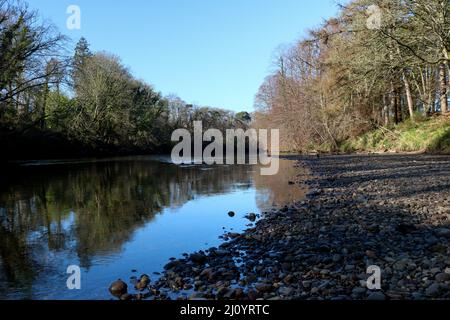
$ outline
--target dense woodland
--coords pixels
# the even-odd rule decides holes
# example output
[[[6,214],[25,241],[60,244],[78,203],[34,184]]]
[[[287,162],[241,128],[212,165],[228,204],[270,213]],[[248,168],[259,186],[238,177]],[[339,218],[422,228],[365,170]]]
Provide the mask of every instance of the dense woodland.
[[[74,52],[68,52],[65,48],[70,47],[70,40],[62,35],[50,24],[42,22],[37,12],[30,10],[23,2],[8,0],[0,0],[0,128],[4,144],[15,144],[8,149],[17,149],[17,144],[27,137],[29,143],[24,145],[25,149],[37,141],[39,146],[49,150],[48,144],[53,144],[57,147],[64,148],[65,142],[69,140],[76,148],[90,150],[94,153],[108,151],[112,153],[148,151],[158,152],[166,150],[170,145],[171,133],[178,128],[192,129],[193,120],[202,120],[205,127],[212,127],[221,129],[246,126],[250,119],[246,112],[237,114],[222,109],[189,105],[177,96],[164,97],[150,85],[134,77],[117,56],[104,52],[91,52],[88,42],[84,37],[78,41]]]
[[[14,0],[0,0],[0,133],[2,148],[10,154],[18,150],[33,152],[44,150],[42,156],[60,156],[64,149],[76,150],[90,150],[91,154],[99,153],[162,152],[171,147],[170,136],[175,128],[192,128],[192,120],[203,120],[204,126],[222,129],[252,125],[257,128],[277,128],[281,130],[281,149],[287,151],[303,151],[325,146],[330,150],[337,149],[343,141],[378,128],[444,113],[448,111],[450,28],[450,2],[446,0],[357,0],[341,6],[338,16],[327,21],[320,27],[310,31],[307,37],[280,51],[277,57],[273,74],[269,75],[261,86],[255,100],[256,112],[252,116],[245,112],[237,114],[221,109],[189,105],[177,96],[165,97],[144,81],[135,78],[117,56],[104,52],[92,52],[86,39],[80,38],[73,53],[68,48],[71,42],[49,23],[43,22],[38,13],[30,9],[23,2]],[[11,157],[30,157],[29,153],[20,153]],[[53,148],[61,151],[44,152]],[[372,26],[368,23],[379,18]]]
[[[448,111],[450,28],[450,2],[446,0],[355,0],[341,7],[338,16],[328,20],[319,28],[310,31],[306,37],[280,52],[277,57],[273,74],[269,75],[261,86],[256,99],[256,126],[281,128],[282,150],[303,150],[324,146],[329,150],[338,149],[343,141],[375,129],[406,121],[416,121]]]

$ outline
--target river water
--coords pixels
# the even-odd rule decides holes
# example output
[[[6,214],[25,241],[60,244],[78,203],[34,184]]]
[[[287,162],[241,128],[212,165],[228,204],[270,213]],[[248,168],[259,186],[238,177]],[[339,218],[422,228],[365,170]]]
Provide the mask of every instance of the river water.
[[[249,165],[219,166],[175,166],[163,157],[127,157],[100,160],[37,162],[23,163],[20,170],[0,178],[0,299],[109,299],[108,286],[114,280],[120,278],[128,282],[132,275],[149,274],[154,281],[170,258],[220,245],[222,241],[219,237],[226,232],[240,232],[249,227],[250,221],[243,217],[249,213],[261,214],[275,206],[283,206],[302,199],[305,195],[305,189],[288,183],[296,178],[299,172],[294,161],[281,160],[279,175],[262,177],[258,167]],[[67,269],[71,264],[81,268],[81,290],[68,290],[66,283],[68,276]],[[228,215],[229,210],[237,213],[233,218]]]

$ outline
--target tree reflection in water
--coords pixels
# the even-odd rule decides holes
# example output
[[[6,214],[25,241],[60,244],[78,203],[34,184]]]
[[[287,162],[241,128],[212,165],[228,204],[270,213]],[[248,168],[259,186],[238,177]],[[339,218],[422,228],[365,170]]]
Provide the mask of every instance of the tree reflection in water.
[[[258,198],[258,205],[264,207],[268,203],[284,201],[283,187],[287,184],[286,175],[296,174],[291,163],[281,162],[280,177],[259,177],[258,170],[249,166],[216,166],[212,167],[194,166],[177,166],[144,158],[134,158],[127,160],[117,161],[93,162],[27,167],[6,184],[0,185],[0,298],[9,297],[8,293],[18,291],[21,297],[28,298],[33,297],[33,286],[37,280],[56,272],[55,262],[48,261],[58,252],[68,259],[77,261],[82,268],[87,269],[91,267],[93,257],[106,256],[120,252],[124,244],[131,240],[136,230],[149,223],[167,207],[178,207],[202,195],[216,195],[238,190],[246,190],[252,187],[254,181],[261,194]]]

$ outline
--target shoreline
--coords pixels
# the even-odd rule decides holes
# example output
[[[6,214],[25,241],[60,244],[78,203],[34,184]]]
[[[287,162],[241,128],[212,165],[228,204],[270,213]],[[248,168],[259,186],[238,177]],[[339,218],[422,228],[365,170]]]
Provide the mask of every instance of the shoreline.
[[[181,259],[170,261],[165,267],[165,272],[158,280],[139,287],[136,295],[122,295],[121,299],[241,300],[289,300],[293,299],[310,300],[398,300],[450,299],[450,156],[416,155],[348,155],[344,156],[323,156],[319,158],[308,156],[287,157],[299,161],[297,166],[306,166],[312,173],[307,181],[295,181],[310,185],[310,192],[305,201],[300,201],[294,206],[268,212],[255,226],[241,234],[234,234],[231,240],[216,248],[194,253]],[[381,290],[369,291],[366,287],[368,276],[367,267],[375,265],[381,269]]]

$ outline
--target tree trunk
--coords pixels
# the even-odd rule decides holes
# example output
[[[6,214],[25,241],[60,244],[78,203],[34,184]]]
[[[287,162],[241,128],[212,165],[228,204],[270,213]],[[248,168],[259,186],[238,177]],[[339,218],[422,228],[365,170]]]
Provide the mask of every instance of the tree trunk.
[[[439,67],[439,72],[440,92],[440,100],[441,112],[444,114],[448,112],[448,105],[447,84],[447,80],[446,69],[447,67],[445,63],[441,63]]]
[[[391,100],[390,102],[393,114],[394,114],[394,120],[395,124],[397,124],[399,123],[398,114],[397,93],[392,82],[391,83],[391,91],[390,96]]]
[[[396,92],[396,109],[398,114],[397,115],[398,123],[403,122],[403,103],[401,94],[401,90],[399,89],[397,89]]]
[[[403,78],[406,96],[407,100],[407,104],[410,117],[414,122],[414,105],[411,90],[410,84],[405,72],[406,71],[402,71]]]
[[[384,119],[384,126],[388,126],[389,124],[389,107],[386,95],[387,94],[383,95],[383,100],[384,108],[383,106],[382,116]]]
[[[40,127],[43,131],[45,129],[46,125],[45,116],[46,118],[46,110],[49,91],[49,90],[47,82],[44,87],[43,99],[42,103],[41,112],[40,118],[41,116],[40,123]]]

